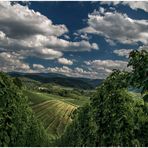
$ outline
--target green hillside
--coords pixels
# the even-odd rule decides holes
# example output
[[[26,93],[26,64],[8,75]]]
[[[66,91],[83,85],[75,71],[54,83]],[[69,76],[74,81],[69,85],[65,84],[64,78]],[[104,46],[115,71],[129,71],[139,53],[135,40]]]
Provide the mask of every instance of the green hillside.
[[[78,100],[65,97],[62,97],[57,95],[49,94],[41,92],[24,90],[24,93],[27,97],[28,95],[29,103],[35,113],[36,117],[43,123],[43,125],[48,133],[54,138],[60,136],[64,131],[68,124],[72,121],[71,118],[73,111],[84,104],[90,100],[87,97],[81,96],[81,99]]]
[[[54,83],[61,86],[74,88],[83,89],[94,89],[97,85],[102,83],[103,80],[101,79],[94,79],[82,78],[70,77],[62,75],[55,73],[26,73],[12,72],[7,73],[13,77],[17,77],[25,79],[24,80],[26,79],[28,81],[27,79],[32,80],[35,82],[38,81],[38,83],[50,83],[50,84]]]

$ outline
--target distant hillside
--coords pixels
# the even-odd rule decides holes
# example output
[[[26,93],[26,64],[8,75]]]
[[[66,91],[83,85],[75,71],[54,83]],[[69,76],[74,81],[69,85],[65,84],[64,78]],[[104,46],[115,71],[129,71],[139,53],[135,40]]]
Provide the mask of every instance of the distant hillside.
[[[15,72],[12,72],[8,73],[8,74],[14,77],[21,77],[25,78],[24,77],[34,80],[44,83],[55,83],[62,86],[69,87],[85,89],[93,89],[101,83],[103,81],[100,79],[95,79],[81,78],[69,77],[61,74],[53,73],[21,73]]]

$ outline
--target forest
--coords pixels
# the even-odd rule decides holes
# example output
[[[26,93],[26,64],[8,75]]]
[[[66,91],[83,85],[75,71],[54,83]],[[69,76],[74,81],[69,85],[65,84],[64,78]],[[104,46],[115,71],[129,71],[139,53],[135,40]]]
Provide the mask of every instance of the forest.
[[[132,146],[136,147],[139,146],[148,147],[148,54],[147,50],[139,50],[141,51],[134,50],[129,54],[128,67],[132,67],[130,71],[114,69],[110,75],[106,79],[101,81],[96,88],[90,87],[84,83],[77,88],[75,84],[68,86],[62,86],[61,83],[56,84],[56,81],[48,83],[38,81],[29,77],[12,76],[8,73],[0,72],[0,146],[42,146],[85,147],[116,146]],[[72,83],[77,83],[77,81],[73,81]],[[67,83],[70,83],[70,79]],[[86,86],[82,89],[80,88]]]

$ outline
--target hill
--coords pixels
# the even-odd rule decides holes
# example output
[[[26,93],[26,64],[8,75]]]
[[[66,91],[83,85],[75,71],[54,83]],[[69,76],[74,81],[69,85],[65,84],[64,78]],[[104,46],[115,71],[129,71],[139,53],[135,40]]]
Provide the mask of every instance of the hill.
[[[73,111],[84,104],[90,100],[86,97],[84,97],[79,100],[74,99],[50,94],[44,93],[39,92],[35,91],[24,90],[24,93],[27,97],[28,95],[29,103],[35,113],[36,117],[42,122],[44,127],[49,134],[51,136],[54,138],[60,136],[64,131],[67,126],[72,121],[71,118]]]
[[[61,74],[53,73],[25,73],[13,72],[9,72],[8,74],[14,77],[23,77],[28,78],[32,80],[38,81],[42,83],[55,83],[62,86],[69,87],[84,89],[93,89],[97,86],[102,82],[102,79],[95,79],[81,78],[69,77]]]

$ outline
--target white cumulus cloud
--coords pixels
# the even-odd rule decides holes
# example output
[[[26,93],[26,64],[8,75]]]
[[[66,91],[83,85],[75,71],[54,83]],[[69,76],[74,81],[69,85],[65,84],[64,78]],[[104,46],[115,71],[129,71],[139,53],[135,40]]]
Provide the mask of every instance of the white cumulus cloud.
[[[146,20],[138,20],[129,18],[126,14],[122,14],[117,12],[104,12],[103,16],[98,10],[98,14],[95,9],[95,13],[92,13],[88,15],[88,18],[87,22],[89,26],[78,31],[81,33],[86,33],[95,34],[103,36],[111,43],[114,43],[110,41],[116,41],[125,44],[131,44],[135,43],[140,42],[146,45],[148,44],[148,21]]]
[[[72,51],[70,52],[75,52],[90,51],[93,49],[98,49],[98,45],[85,40],[80,40],[79,42],[67,41],[71,39],[68,35],[69,31],[67,27],[63,24],[59,24],[57,25],[53,23],[50,19],[40,13],[29,8],[28,5],[24,6],[18,3],[13,3],[13,5],[12,6],[11,2],[5,1],[1,1],[0,4],[0,52],[5,52],[5,54],[12,54],[13,57],[15,55],[11,53],[13,52],[18,55],[17,58],[16,58],[12,60],[16,60],[16,63],[20,63],[16,65],[21,65],[21,62],[22,63],[26,63],[22,60],[29,57],[37,57],[43,59],[51,60],[53,59],[57,59],[63,56],[63,52]],[[9,70],[18,70],[19,67],[24,67],[25,69],[25,66],[15,66],[11,67],[7,64],[2,64],[1,65],[1,69],[5,68],[6,70],[6,65],[11,69]],[[6,59],[2,58],[1,59],[1,63],[6,63]],[[21,61],[17,61],[18,57],[22,57]],[[61,38],[65,36],[65,40]],[[26,66],[26,68],[28,68],[29,69],[30,68]]]
[[[134,50],[135,49],[117,49],[112,52],[116,54],[119,56],[125,56],[127,59],[129,56],[130,52]],[[148,46],[140,46],[137,50],[139,51],[144,49],[144,50],[148,51]]]
[[[59,58],[58,61],[60,64],[68,65],[72,65],[73,63],[74,62],[65,58]]]
[[[33,68],[36,69],[44,69],[45,67],[43,65],[39,64],[33,64]]]
[[[129,57],[129,53],[133,50],[131,49],[116,49],[118,50],[114,50],[113,53],[117,54],[119,56],[125,56],[127,59]]]
[[[148,2],[146,1],[102,1],[101,4],[116,5],[122,4],[123,5],[128,5],[131,9],[135,10],[140,9],[146,11],[144,12],[148,12]]]
[[[9,53],[11,52],[7,53],[9,52],[1,52],[0,55],[0,71],[6,71],[4,72],[13,71],[21,71],[19,72],[26,71],[26,72],[30,71],[30,67],[29,64],[25,63],[22,61],[22,57],[16,53],[15,52]]]
[[[130,68],[127,68],[127,66],[128,62],[124,61],[116,60],[93,60],[91,61],[84,61],[84,62],[88,67],[89,65],[89,67],[92,71],[96,71],[96,72],[104,74],[104,78],[105,77],[110,73],[111,73],[113,69],[126,70],[130,70]]]

